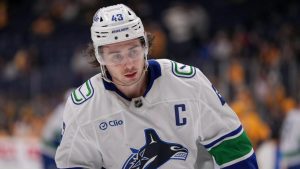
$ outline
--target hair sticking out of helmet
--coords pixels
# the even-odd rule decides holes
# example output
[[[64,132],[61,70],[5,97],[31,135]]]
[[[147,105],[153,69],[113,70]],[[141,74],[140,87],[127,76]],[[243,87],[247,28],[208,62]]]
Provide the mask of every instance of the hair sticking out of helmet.
[[[105,65],[104,61],[98,48],[105,45],[129,40],[142,37],[145,41],[145,54],[147,57],[148,50],[148,46],[146,37],[143,25],[140,18],[128,7],[122,4],[101,8],[95,14],[93,19],[93,23],[91,27],[91,36],[95,50],[95,55],[98,61],[101,65]]]

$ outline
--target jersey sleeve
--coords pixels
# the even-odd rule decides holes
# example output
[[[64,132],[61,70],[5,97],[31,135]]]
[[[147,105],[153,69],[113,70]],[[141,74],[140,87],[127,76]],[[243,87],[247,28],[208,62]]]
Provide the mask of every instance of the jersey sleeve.
[[[199,95],[199,112],[197,115],[196,129],[195,133],[196,133],[199,141],[213,157],[215,161],[221,168],[232,169],[238,168],[249,169],[256,169],[258,168],[254,151],[250,142],[237,116],[233,110],[229,107],[224,99],[214,86],[210,82],[203,74],[200,70],[197,70],[197,74],[196,77],[199,85],[198,89]]]
[[[75,167],[84,168],[102,168],[102,158],[101,154],[93,144],[88,140],[84,134],[83,130],[76,120],[76,116],[77,110],[73,107],[74,105],[69,97],[67,104],[66,104],[63,117],[64,122],[62,134],[62,139],[58,148],[56,152],[55,159],[58,168],[77,168]]]

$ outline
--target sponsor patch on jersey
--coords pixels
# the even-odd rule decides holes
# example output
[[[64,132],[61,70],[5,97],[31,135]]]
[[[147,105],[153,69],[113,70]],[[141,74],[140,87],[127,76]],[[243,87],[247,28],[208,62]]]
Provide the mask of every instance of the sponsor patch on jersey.
[[[89,79],[88,81],[86,81],[83,85],[76,89],[72,92],[71,96],[73,103],[78,105],[81,104],[92,97],[94,93],[94,90],[92,85]]]
[[[109,120],[111,121],[106,121],[102,122],[99,124],[99,128],[102,130],[106,130],[109,126],[111,127],[115,127],[123,125],[124,121],[123,123],[123,120]]]
[[[170,160],[186,160],[186,159],[188,155],[188,149],[179,144],[175,143],[172,143],[161,140],[160,138],[154,129],[147,129],[143,132],[145,132],[145,137],[146,143],[142,148],[138,149],[131,148],[132,153],[126,161],[123,166],[122,169],[141,169],[143,168],[156,169],[163,165]]]
[[[186,65],[172,61],[172,71],[174,75],[180,77],[189,78],[193,77],[196,73],[196,71],[195,67],[187,65]]]

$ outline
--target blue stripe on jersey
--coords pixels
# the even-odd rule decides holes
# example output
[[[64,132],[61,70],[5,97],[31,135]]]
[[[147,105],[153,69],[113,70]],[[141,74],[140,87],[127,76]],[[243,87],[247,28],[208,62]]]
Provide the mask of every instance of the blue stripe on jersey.
[[[255,154],[253,153],[250,157],[244,160],[229,166],[222,168],[225,169],[258,169],[258,165],[257,163]]]
[[[214,141],[213,142],[203,146],[207,149],[208,149],[212,147],[216,144],[228,137],[229,137],[233,136],[237,134],[242,130],[242,126],[240,125],[237,129],[225,135]]]
[[[148,93],[152,86],[154,82],[157,78],[161,76],[161,69],[160,65],[157,61],[153,60],[148,60],[149,68],[148,66],[149,77],[148,75],[149,80],[146,90],[143,96],[146,96],[147,92]],[[114,91],[119,94],[119,95],[127,100],[131,101],[131,98],[129,98],[126,96],[120,91],[117,88],[113,83],[105,82],[107,81],[103,80],[104,86],[106,90],[109,90]],[[110,80],[111,80],[111,77],[109,73],[107,75]]]
[[[300,164],[299,164],[292,166],[288,166],[287,169],[300,169]]]
[[[106,90],[114,91],[122,97],[129,101],[131,101],[131,98],[129,98],[125,95],[119,90],[117,88],[113,83],[110,83],[102,79],[104,86]],[[109,73],[107,73],[107,75],[108,79],[112,80],[112,79]]]
[[[154,82],[154,80],[155,80],[159,77],[161,76],[161,68],[158,62],[154,60],[150,60],[148,61],[149,67],[148,66],[149,76],[149,81],[145,92],[143,96],[145,97],[149,91],[151,89]]]

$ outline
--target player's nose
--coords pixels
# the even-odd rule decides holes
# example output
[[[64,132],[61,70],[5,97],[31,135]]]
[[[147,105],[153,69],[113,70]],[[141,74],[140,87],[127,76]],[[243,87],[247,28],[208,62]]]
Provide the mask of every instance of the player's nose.
[[[134,67],[134,59],[133,59],[129,57],[125,57],[125,59],[124,64],[126,68],[130,70],[130,69]]]

